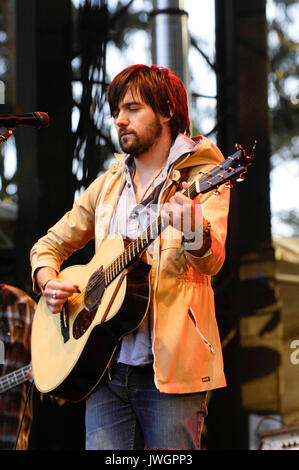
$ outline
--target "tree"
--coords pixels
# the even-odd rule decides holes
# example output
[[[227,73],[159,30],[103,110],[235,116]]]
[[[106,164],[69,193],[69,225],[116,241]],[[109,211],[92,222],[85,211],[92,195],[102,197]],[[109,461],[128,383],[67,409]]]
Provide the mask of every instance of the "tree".
[[[298,138],[299,118],[299,85],[298,81],[299,63],[299,43],[296,39],[296,34],[298,31],[298,20],[299,6],[297,0],[274,0],[271,2],[273,13],[269,21],[269,64],[270,68],[269,79],[270,92],[269,101],[270,106],[271,142],[273,158],[272,159],[272,167],[278,161],[286,163],[290,161],[297,160],[299,165],[299,142]],[[282,222],[291,227],[294,236],[299,236],[299,211],[294,208],[290,208],[290,210],[281,211],[278,216]],[[286,191],[287,187],[282,190]]]

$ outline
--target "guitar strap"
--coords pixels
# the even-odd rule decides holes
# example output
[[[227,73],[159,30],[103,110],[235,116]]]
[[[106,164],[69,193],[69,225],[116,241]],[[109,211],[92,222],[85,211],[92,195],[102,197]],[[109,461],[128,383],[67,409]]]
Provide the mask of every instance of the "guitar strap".
[[[171,197],[179,190],[182,189],[182,182],[187,181],[188,176],[189,172],[189,168],[182,168],[184,169],[180,170],[180,177],[178,180],[174,180],[168,189],[168,193],[165,199],[165,202],[168,202]]]

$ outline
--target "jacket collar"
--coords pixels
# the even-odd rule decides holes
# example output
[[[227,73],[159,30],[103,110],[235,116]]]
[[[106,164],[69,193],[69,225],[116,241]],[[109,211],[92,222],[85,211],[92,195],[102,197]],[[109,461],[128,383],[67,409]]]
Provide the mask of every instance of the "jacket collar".
[[[182,137],[185,139],[189,139],[190,143],[192,142],[193,145],[189,145],[185,152],[179,157],[175,163],[175,168],[178,169],[206,164],[211,164],[215,163],[215,165],[223,160],[224,158],[217,146],[212,143],[209,139],[201,135],[199,135],[190,139],[184,136]],[[123,166],[127,155],[125,154],[115,153],[114,155],[118,162],[118,164],[113,163],[110,167],[110,170],[115,171],[120,167],[118,166]]]

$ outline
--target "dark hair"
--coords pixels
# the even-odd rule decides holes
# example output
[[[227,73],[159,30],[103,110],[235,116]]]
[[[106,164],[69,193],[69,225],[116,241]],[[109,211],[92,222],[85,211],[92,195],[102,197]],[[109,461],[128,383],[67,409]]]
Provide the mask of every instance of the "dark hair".
[[[137,64],[128,67],[118,74],[109,85],[107,94],[111,115],[116,111],[120,102],[124,97],[129,88],[133,92],[138,92],[143,101],[151,107],[155,113],[159,113],[164,117],[171,117],[170,124],[173,139],[179,132],[190,136],[190,123],[188,110],[187,95],[184,84],[176,74],[167,68],[159,67],[155,65],[149,66],[141,64]]]

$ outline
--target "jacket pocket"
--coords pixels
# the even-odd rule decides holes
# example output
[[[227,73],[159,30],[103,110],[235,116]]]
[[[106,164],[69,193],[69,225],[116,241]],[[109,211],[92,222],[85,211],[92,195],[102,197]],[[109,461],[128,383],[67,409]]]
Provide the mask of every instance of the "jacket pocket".
[[[210,352],[214,354],[214,349],[211,344],[202,333],[198,327],[196,317],[191,307],[189,307],[188,312],[188,314],[194,325],[198,333],[206,347],[208,348]]]

